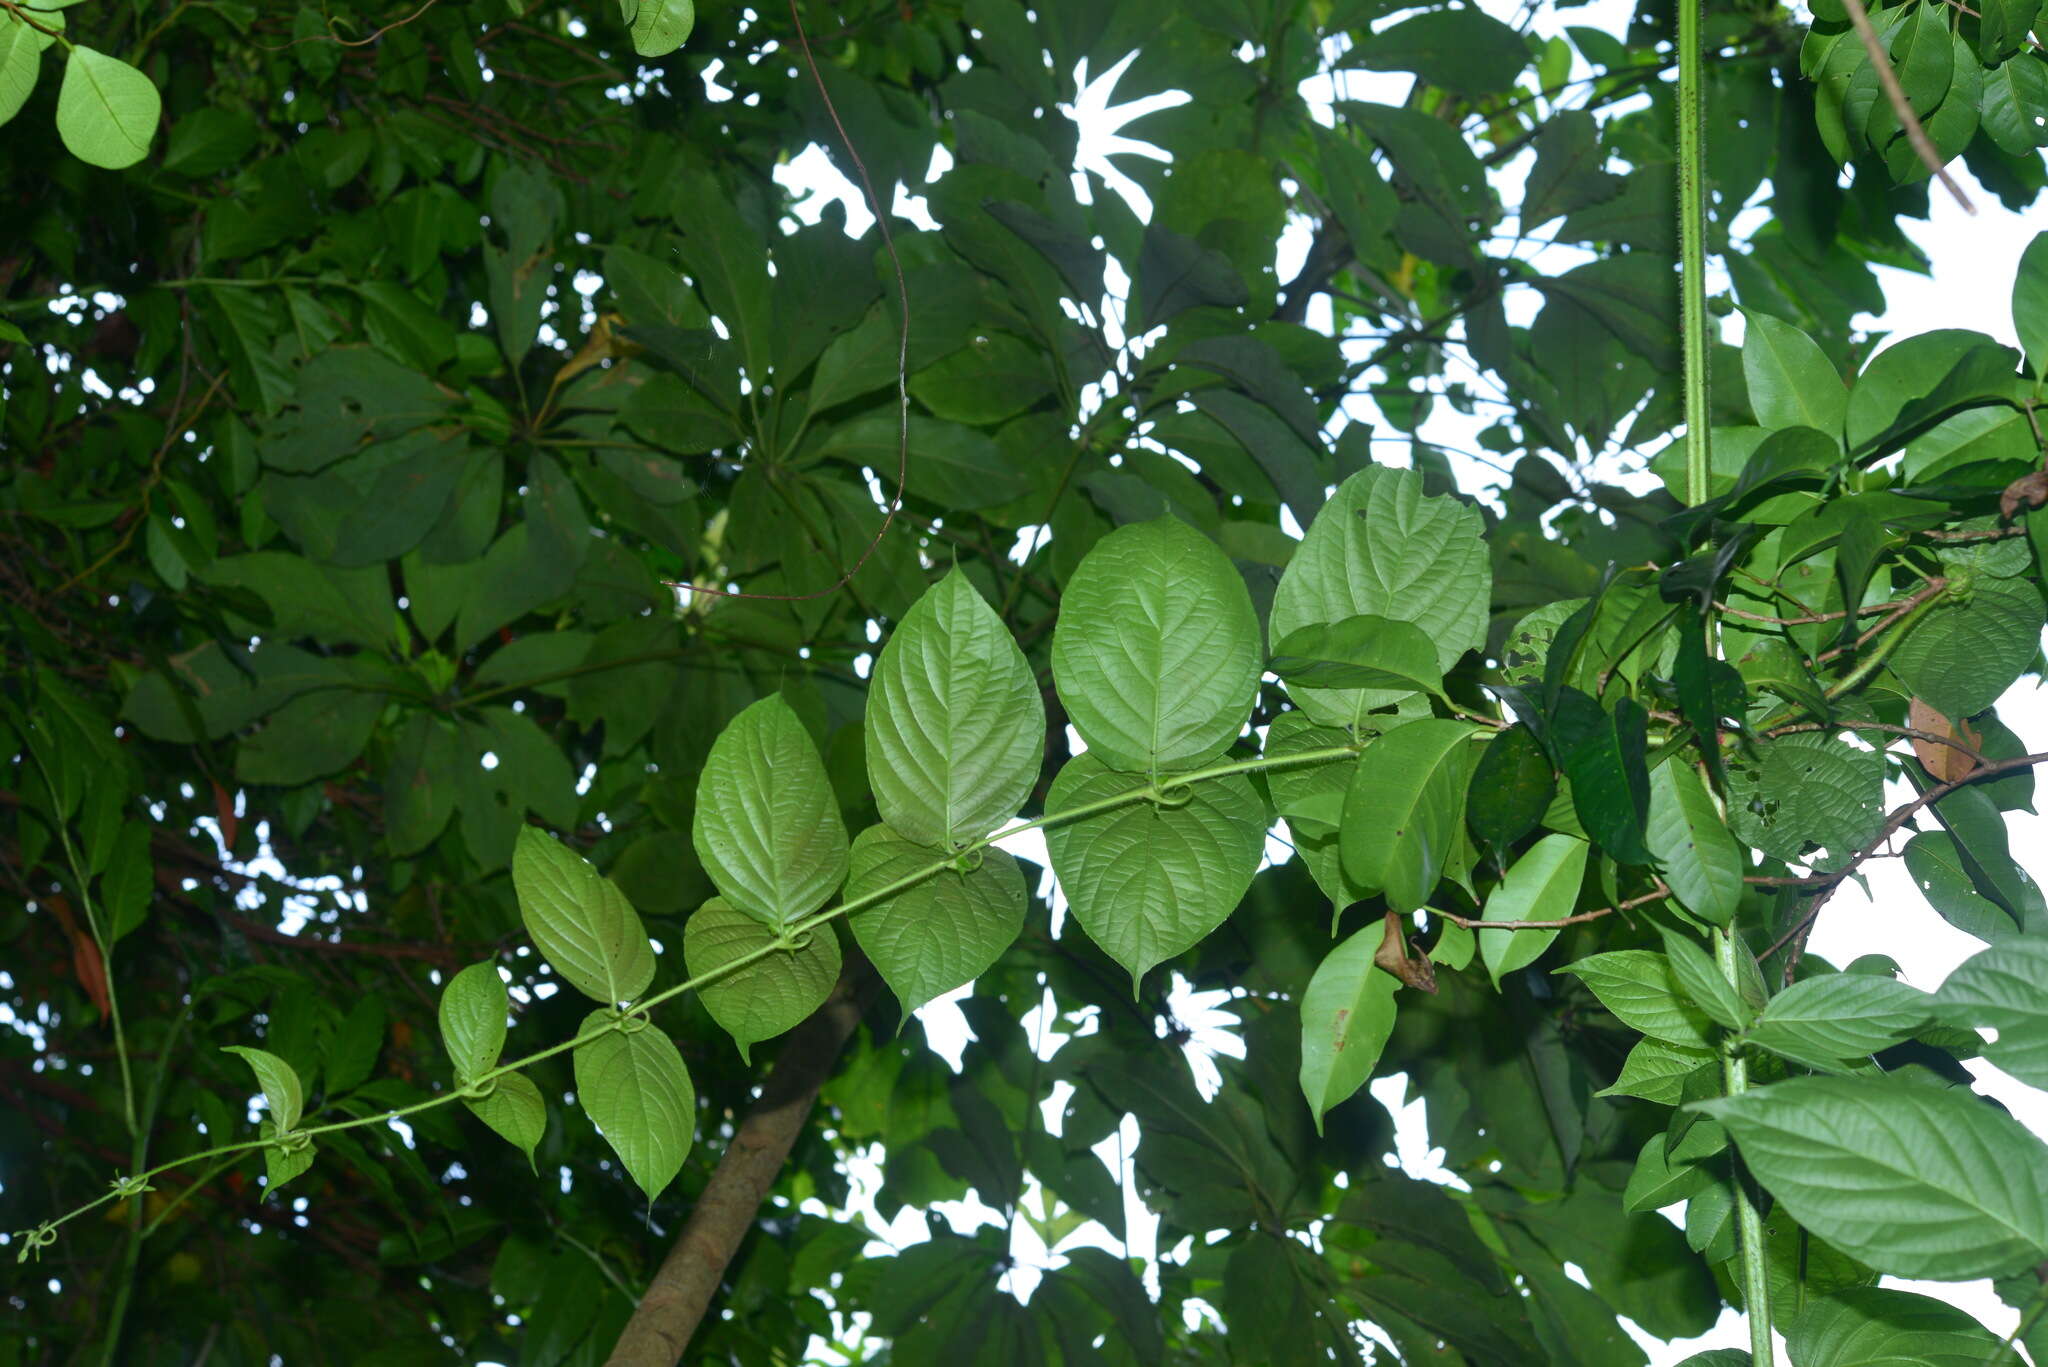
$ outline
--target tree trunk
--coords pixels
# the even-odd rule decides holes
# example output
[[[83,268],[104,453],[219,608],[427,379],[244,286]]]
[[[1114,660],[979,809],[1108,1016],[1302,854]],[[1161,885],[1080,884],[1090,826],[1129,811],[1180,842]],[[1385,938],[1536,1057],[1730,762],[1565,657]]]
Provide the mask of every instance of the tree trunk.
[[[845,1044],[859,1022],[872,977],[863,960],[854,955],[826,1003],[788,1034],[758,1098],[744,1119],[686,1223],[608,1358],[608,1367],[675,1367],[720,1287],[724,1273],[753,1224],[760,1205],[773,1186]]]

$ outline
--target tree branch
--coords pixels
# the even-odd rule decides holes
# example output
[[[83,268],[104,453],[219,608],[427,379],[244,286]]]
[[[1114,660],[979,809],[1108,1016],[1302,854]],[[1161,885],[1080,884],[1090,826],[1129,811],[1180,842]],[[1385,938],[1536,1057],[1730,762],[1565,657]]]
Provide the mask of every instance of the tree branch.
[[[858,1023],[874,979],[862,959],[854,959],[823,1006],[788,1035],[758,1099],[741,1124],[689,1218],[607,1359],[608,1367],[676,1367],[720,1287],[725,1272],[777,1178],[841,1052]]]

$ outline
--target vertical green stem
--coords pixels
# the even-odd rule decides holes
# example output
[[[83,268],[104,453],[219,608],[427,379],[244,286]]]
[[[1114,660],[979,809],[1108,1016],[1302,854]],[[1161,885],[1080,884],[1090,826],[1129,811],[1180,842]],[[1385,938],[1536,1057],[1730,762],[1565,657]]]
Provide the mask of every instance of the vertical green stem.
[[[1708,321],[1705,282],[1707,205],[1704,163],[1703,53],[1701,35],[1702,0],[1678,0],[1678,185],[1681,264],[1681,323],[1686,439],[1686,503],[1696,506],[1709,498],[1711,455]],[[1774,1357],[1762,1218],[1738,1163],[1734,1179],[1739,1269],[1755,1367],[1773,1367]],[[1713,936],[1717,964],[1729,981],[1740,989],[1739,948],[1732,930],[1719,930]],[[1723,1085],[1729,1096],[1748,1090],[1747,1062],[1736,1048],[1723,1053]]]

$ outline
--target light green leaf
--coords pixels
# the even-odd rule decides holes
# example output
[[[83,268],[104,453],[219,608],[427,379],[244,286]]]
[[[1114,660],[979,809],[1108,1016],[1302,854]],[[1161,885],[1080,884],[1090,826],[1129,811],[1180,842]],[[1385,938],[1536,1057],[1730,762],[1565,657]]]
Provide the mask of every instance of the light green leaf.
[[[1723,926],[1732,918],[1742,895],[1745,861],[1696,770],[1676,757],[1650,771],[1651,795],[1645,842],[1663,870],[1663,878],[1682,906],[1701,919]]]
[[[1479,511],[1450,497],[1425,495],[1421,473],[1372,465],[1347,479],[1315,518],[1276,589],[1269,629],[1273,640],[1283,640],[1302,627],[1367,615],[1415,623],[1434,641],[1439,665],[1447,671],[1465,652],[1484,644],[1492,577]],[[1382,694],[1304,691],[1300,703],[1319,723],[1352,726],[1362,710],[1394,700]]]
[[[1970,1029],[1991,1028],[1998,1032],[1997,1040],[1984,1046],[1983,1057],[2022,1081],[2036,1087],[2048,1086],[2048,973],[2048,944],[2037,939],[2013,938],[1975,954],[1952,972],[1935,995],[1933,1004],[1936,1018],[1944,1024]]]
[[[2007,60],[1986,71],[1980,105],[1982,130],[2000,150],[2013,157],[2034,156],[2037,148],[2048,143],[2048,71],[2040,60]],[[2029,342],[2028,356],[2036,356]],[[2029,334],[2022,332],[2021,337],[2025,342]]]
[[[161,115],[161,99],[155,87],[141,71],[120,60],[83,45],[71,45],[55,117],[59,134],[71,154],[88,164],[109,169],[121,169],[139,162],[147,153]]]
[[[694,0],[639,0],[637,11],[631,21],[631,36],[636,53],[644,57],[661,57],[677,49],[685,42],[694,26],[695,14]]]
[[[1803,1227],[1881,1272],[1904,1277],[1956,1280],[2013,1272],[2040,1260],[2048,1246],[2048,1146],[2014,1119],[1971,1093],[1881,1078],[1813,1077],[1784,1081],[1741,1095],[1698,1103],[1732,1133],[1748,1168]]]
[[[507,1073],[492,1080],[490,1092],[479,1098],[465,1098],[464,1103],[471,1112],[500,1136],[523,1152],[536,1172],[534,1150],[544,1136],[547,1122],[546,1104],[536,1084],[521,1073]]]
[[[1336,906],[1343,907],[1364,899],[1371,892],[1344,875],[1339,846],[1342,808],[1356,764],[1346,759],[1273,768],[1266,771],[1267,788],[1280,816],[1286,820],[1293,845],[1318,885]],[[1350,745],[1351,732],[1317,726],[1305,713],[1292,709],[1274,718],[1267,731],[1263,755],[1269,758]]]
[[[493,961],[470,965],[456,974],[444,988],[438,1007],[439,1028],[460,1087],[497,1065],[504,1044],[509,1010],[508,993]]]
[[[1675,1106],[1683,1099],[1687,1081],[1701,1070],[1718,1067],[1718,1054],[1705,1047],[1671,1044],[1655,1038],[1643,1038],[1632,1048],[1615,1083],[1595,1094],[1639,1097],[1662,1105]]]
[[[782,926],[817,909],[843,882],[847,869],[847,835],[821,757],[793,709],[778,693],[755,702],[735,717],[713,744],[699,780],[692,836],[702,864],[732,905],[771,924]]]
[[[263,1194],[266,1198],[276,1193],[282,1186],[309,1170],[316,1154],[316,1145],[309,1141],[288,1150],[274,1142],[268,1142],[263,1150],[265,1166],[265,1186]],[[260,1127],[264,1141],[274,1141],[283,1131],[272,1121],[265,1118]]]
[[[1745,330],[1742,355],[1750,402],[1760,424],[1770,430],[1801,426],[1819,430],[1840,442],[1848,405],[1848,391],[1842,377],[1820,348],[1801,328],[1765,314],[1744,310]]]
[[[1998,579],[1977,574],[1962,601],[1941,601],[1910,627],[1890,657],[1891,668],[1912,691],[1931,706],[1950,717],[1964,717],[1989,707],[2034,662],[2045,614],[2041,589],[2027,578]]]
[[[1489,922],[1560,919],[1573,913],[1582,883],[1590,847],[1587,841],[1563,834],[1552,834],[1541,839],[1516,861],[1486,901],[1482,918]],[[1502,976],[1535,962],[1557,937],[1558,929],[1524,929],[1505,932],[1479,931],[1481,956],[1497,988]]]
[[[1688,1124],[1683,1134],[1674,1142],[1669,1134],[1657,1134],[1644,1144],[1623,1194],[1623,1207],[1630,1212],[1654,1211],[1693,1194],[1715,1180],[1713,1172],[1698,1165],[1726,1148],[1729,1140],[1725,1130],[1715,1122],[1687,1117]]]
[[[1246,777],[1234,775],[1191,785],[1169,795],[1179,806],[1144,799],[1047,830],[1050,860],[1074,914],[1092,939],[1138,980],[1151,967],[1195,945],[1226,918],[1242,898],[1259,864],[1267,823],[1264,805]],[[1075,757],[1057,775],[1045,803],[1048,814],[1061,812],[1148,787],[1147,777],[1110,770],[1092,752]]]
[[[1664,929],[1662,937],[1672,978],[1687,998],[1717,1024],[1729,1030],[1742,1030],[1751,1021],[1754,1011],[1720,969],[1713,956],[1687,935]]]
[[[1796,983],[1772,999],[1747,1031],[1746,1040],[1795,1059],[1854,1060],[1898,1043],[1926,1024],[1936,1003],[1928,994],[1892,978],[1869,973],[1828,974]]]
[[[1475,729],[1466,723],[1432,719],[1412,722],[1392,730],[1367,747],[1356,765],[1344,805],[1340,840],[1345,872],[1365,888],[1383,890],[1392,909],[1406,913],[1422,908],[1434,890],[1456,840],[1469,769],[1461,749]]]
[[[1791,1361],[1799,1367],[1983,1367],[1997,1358],[2001,1340],[1958,1307],[1921,1294],[1892,1288],[1854,1287],[1812,1302],[1789,1328],[1785,1342]]]
[[[1092,751],[1114,767],[1144,772],[1189,767],[1217,756],[1237,738],[1252,708],[1260,672],[1258,623],[1244,581],[1217,545],[1177,519],[1165,518],[1119,528],[1095,544],[1066,585],[1051,652],[1054,679],[1072,722]]]
[[[970,871],[949,868],[849,917],[854,936],[908,1012],[980,975],[1017,939],[1027,908],[1027,890],[1016,860],[1004,851],[988,848],[965,856]],[[948,851],[908,841],[884,825],[864,830],[854,842],[846,891],[847,900],[869,896],[948,857]]]
[[[239,1055],[250,1065],[267,1102],[271,1118],[281,1132],[296,1129],[303,1110],[303,1089],[300,1079],[290,1064],[277,1056],[262,1049],[248,1046],[227,1046],[223,1051]]]
[[[655,969],[654,952],[637,914],[616,887],[587,861],[534,826],[521,826],[512,858],[513,882],[527,931],[555,971],[583,994],[608,1005],[635,1000],[651,982]]]
[[[645,1025],[635,1030],[611,1029],[579,1046],[573,1052],[575,1085],[580,1103],[650,1201],[656,1198],[680,1169],[694,1138],[696,1103],[692,1083],[674,1043],[655,1026]],[[579,1035],[612,1019],[606,1010],[593,1011],[580,1026]]]
[[[1442,694],[1442,671],[1434,644],[1425,632],[1413,623],[1361,614],[1328,624],[1314,624],[1298,628],[1276,644],[1268,667],[1293,688],[1375,689]]]
[[[805,1019],[828,998],[841,970],[841,950],[834,929],[827,924],[808,932],[809,942],[797,950],[775,950],[697,989],[701,1000],[716,1022],[731,1035],[746,1061],[753,1043],[780,1035]],[[769,948],[779,937],[769,928],[715,896],[704,903],[684,925],[685,968],[691,978],[700,978],[746,956]]]
[[[38,32],[11,13],[0,13],[0,125],[13,118],[31,94],[39,72],[42,51],[54,40],[47,35]],[[46,27],[62,27],[62,14],[49,14],[38,19]]]
[[[1697,1049],[1710,1049],[1714,1042],[1713,1026],[1707,1015],[1681,993],[1666,957],[1658,952],[1634,949],[1595,954],[1558,968],[1555,972],[1575,974],[1612,1014],[1627,1025],[1652,1038]]]
[[[987,835],[1015,815],[1030,792],[1042,762],[1045,734],[1044,709],[1031,671],[1013,638],[964,573],[956,569],[925,593],[894,630],[874,667],[866,711],[866,761],[880,814],[890,826],[918,843],[948,848]]]
[[[1377,921],[1345,939],[1325,957],[1312,976],[1301,1000],[1301,1047],[1300,1084],[1321,1133],[1323,1115],[1357,1091],[1370,1078],[1395,1022],[1398,979],[1375,965],[1374,956],[1383,938],[1383,928]]]

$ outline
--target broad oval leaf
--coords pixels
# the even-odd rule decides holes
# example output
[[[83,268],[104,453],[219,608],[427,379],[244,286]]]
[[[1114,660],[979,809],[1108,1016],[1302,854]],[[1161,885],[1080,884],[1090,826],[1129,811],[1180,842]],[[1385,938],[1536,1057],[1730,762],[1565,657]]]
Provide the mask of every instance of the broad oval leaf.
[[[1369,896],[1369,891],[1344,874],[1339,843],[1343,803],[1350,785],[1353,765],[1342,757],[1270,768],[1265,773],[1267,788],[1279,815],[1286,820],[1294,848],[1323,892],[1340,909]],[[1351,732],[1318,725],[1302,711],[1291,710],[1278,715],[1268,727],[1263,754],[1268,760],[1313,752],[1354,749]]]
[[[1718,1073],[1718,1054],[1706,1048],[1671,1044],[1647,1037],[1638,1041],[1625,1059],[1621,1073],[1615,1083],[1595,1094],[1600,1096],[1617,1095],[1639,1097],[1662,1105],[1675,1106],[1684,1098],[1688,1087],[1708,1069]]]
[[[161,116],[161,97],[149,78],[130,64],[83,45],[70,45],[55,118],[63,145],[84,163],[117,170],[134,164],[146,156]]]
[[[1295,689],[1312,688],[1369,689],[1442,694],[1442,672],[1432,640],[1414,623],[1370,615],[1358,615],[1327,624],[1313,624],[1296,629],[1276,644],[1268,668]]]
[[[1883,794],[1885,760],[1881,751],[1852,748],[1839,737],[1823,732],[1802,732],[1767,741],[1756,747],[1754,760],[1730,756],[1727,822],[1736,836],[1759,850],[1789,862],[1807,862],[1822,870],[1836,868],[1879,832],[1885,817]],[[1808,851],[1817,845],[1827,852],[1818,862]]]
[[[281,1132],[295,1129],[303,1111],[303,1086],[293,1067],[280,1057],[262,1049],[249,1046],[226,1046],[223,1051],[239,1055],[249,1064],[265,1097],[272,1120]]]
[[[1095,543],[1065,587],[1050,658],[1060,698],[1088,747],[1115,768],[1148,772],[1192,766],[1220,754],[1238,737],[1256,696],[1259,673],[1259,625],[1242,578],[1221,550],[1199,532],[1171,517],[1121,528]]]
[[[1746,310],[1742,360],[1750,402],[1760,424],[1769,429],[1800,427],[1813,428],[1841,441],[1848,403],[1848,387],[1816,342],[1798,327],[1766,314]]]
[[[466,967],[447,982],[438,1005],[438,1019],[443,1042],[451,1060],[458,1085],[465,1085],[497,1064],[504,1045],[509,1007],[508,993],[494,962],[487,961]]]
[[[1351,1097],[1370,1077],[1395,1023],[1398,980],[1375,964],[1374,957],[1383,937],[1383,927],[1376,922],[1346,938],[1329,953],[1315,971],[1301,999],[1301,1045],[1300,1084],[1321,1133],[1322,1117],[1333,1107]]]
[[[1654,1039],[1699,1050],[1713,1047],[1714,1035],[1710,1019],[1680,991],[1668,960],[1660,952],[1632,949],[1591,955],[1561,967],[1555,972],[1575,974],[1616,1019]]]
[[[717,897],[707,900],[684,924],[685,969],[693,980],[715,972],[746,956],[768,950],[767,954],[697,988],[700,999],[715,1021],[731,1035],[746,1061],[753,1043],[778,1036],[804,1020],[828,998],[840,974],[842,950],[830,924],[813,928],[808,943],[796,950],[769,949],[778,938],[776,932]]]
[[[42,52],[55,40],[9,13],[0,18],[0,125],[13,118],[31,94],[39,73]],[[62,11],[45,11],[37,20],[46,28],[61,28],[63,23]]]
[[[1489,922],[1562,919],[1574,912],[1591,846],[1586,841],[1561,833],[1544,837],[1519,858],[1485,902],[1482,918]],[[1528,928],[1509,931],[1479,931],[1481,956],[1496,987],[1503,976],[1535,962],[1558,936],[1559,929]]]
[[[1980,1367],[1997,1359],[2002,1341],[1962,1309],[1924,1295],[1894,1288],[1853,1287],[1810,1303],[1787,1329],[1786,1348],[1797,1367]]]
[[[704,868],[734,907],[774,925],[784,925],[817,909],[843,882],[847,869],[847,835],[821,757],[791,706],[776,693],[743,709],[714,742],[699,779],[692,837]]]
[[[848,917],[856,939],[908,1012],[980,975],[1017,939],[1029,904],[1022,872],[1011,854],[991,847],[966,856],[972,871],[948,868]],[[908,841],[884,825],[865,829],[853,844],[846,901],[869,897],[950,857],[949,851]]]
[[[658,57],[666,55],[683,45],[693,28],[695,17],[695,0],[640,0],[631,22],[631,37],[636,54],[645,57]]]
[[[1315,518],[1283,574],[1275,594],[1269,628],[1273,640],[1283,640],[1304,626],[1337,622],[1361,614],[1415,623],[1434,642],[1439,665],[1447,671],[1465,652],[1483,645],[1493,577],[1478,510],[1452,498],[1425,494],[1420,472],[1373,466],[1349,476]],[[1304,691],[1300,703],[1316,720],[1329,725],[1354,725],[1365,709],[1393,700],[1384,694]]]
[[[1849,1060],[1863,1057],[1899,1042],[1927,1023],[1937,1003],[1928,994],[1894,978],[1872,974],[1842,972],[1799,981],[1772,999],[1748,1029],[1747,1040],[1795,1059]]]
[[[2048,1247],[2048,1147],[2016,1120],[1969,1092],[1884,1078],[1812,1077],[1787,1080],[1745,1094],[1698,1103],[1730,1130],[1749,1169],[1802,1226],[1881,1272],[1904,1277],[1958,1280],[2011,1273],[2040,1260]]]
[[[1676,756],[1651,771],[1646,844],[1661,867],[1664,880],[1685,910],[1715,925],[1727,925],[1742,898],[1745,861],[1697,771]]]
[[[1392,909],[1405,913],[1422,908],[1435,888],[1456,840],[1467,779],[1466,756],[1460,752],[1475,729],[1467,723],[1433,719],[1412,722],[1392,730],[1366,748],[1355,767],[1343,810],[1341,844],[1345,872],[1364,887],[1383,891]]]
[[[1151,967],[1195,945],[1231,914],[1249,886],[1263,850],[1267,820],[1265,806],[1246,777],[1235,774],[1189,786],[1186,801],[1174,807],[1142,799],[1048,829],[1047,842],[1052,866],[1077,920],[1093,940],[1138,980]],[[1051,815],[1149,787],[1146,776],[1110,770],[1094,753],[1079,755],[1062,768],[1049,793],[1045,807]]]
[[[316,1145],[309,1142],[288,1150],[272,1142],[283,1132],[273,1121],[266,1119],[261,1123],[260,1132],[266,1143],[263,1153],[265,1165],[265,1183],[263,1195],[268,1197],[274,1194],[285,1184],[309,1170],[316,1155]]]
[[[656,966],[653,950],[639,918],[618,888],[585,860],[536,827],[522,825],[513,853],[512,876],[526,929],[551,966],[578,991],[609,1005],[636,999],[652,980]]]
[[[1044,709],[1031,671],[1010,633],[963,572],[956,569],[925,593],[894,630],[874,667],[866,709],[866,762],[883,821],[910,839],[928,845],[950,847],[987,835],[1015,815],[1029,794],[1042,762],[1045,733]]]
[[[2048,944],[2036,939],[2012,938],[1973,955],[1951,973],[1934,997],[1935,1016],[1945,1024],[1972,1029],[1991,1027],[1999,1033],[1996,1041],[1983,1046],[1983,1057],[2029,1085],[2048,1088],[2048,990]]]
[[[530,1167],[536,1171],[534,1151],[546,1131],[547,1113],[545,1101],[535,1083],[522,1073],[508,1073],[493,1079],[490,1092],[480,1098],[464,1098],[466,1107],[484,1123],[528,1157]]]
[[[2025,578],[2000,579],[1979,575],[1963,601],[1937,603],[1909,629],[1890,657],[1891,668],[1915,695],[1949,717],[1965,717],[1989,707],[2035,660],[2044,618],[2044,600],[2039,586]]]
[[[608,1029],[572,1051],[578,1100],[651,1203],[678,1173],[694,1138],[696,1102],[693,1086],[674,1043],[656,1027],[648,1025],[636,1030]],[[585,1018],[578,1034],[612,1021],[609,1012],[599,1009]]]

